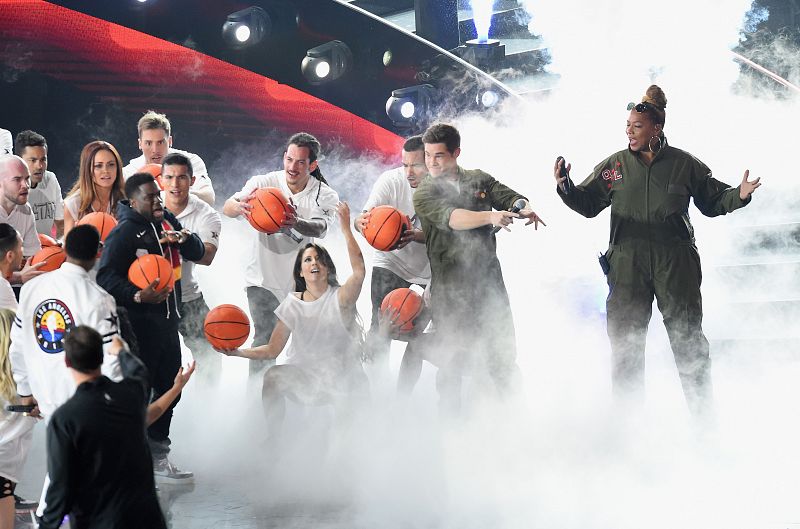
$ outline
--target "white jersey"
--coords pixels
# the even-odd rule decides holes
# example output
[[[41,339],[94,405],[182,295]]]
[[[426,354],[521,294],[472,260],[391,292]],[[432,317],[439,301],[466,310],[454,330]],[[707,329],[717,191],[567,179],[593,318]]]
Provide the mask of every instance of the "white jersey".
[[[303,367],[325,379],[337,376],[345,372],[360,368],[360,358],[358,352],[358,343],[353,332],[355,322],[345,322],[339,304],[338,295],[339,287],[329,287],[321,297],[313,301],[303,301],[293,293],[288,295],[275,311],[276,316],[292,331],[291,341],[286,354],[287,362]]]
[[[208,193],[210,196],[210,204],[213,205],[215,199],[215,195],[210,177],[207,170],[205,163],[199,155],[170,147],[167,154],[178,153],[187,157],[192,165],[193,176],[195,177],[195,181],[190,190],[191,193]],[[147,163],[144,154],[129,161],[128,165],[123,168],[123,175],[126,180],[140,169]]]
[[[0,128],[0,154],[13,154],[13,141],[12,134],[8,130]]]
[[[268,235],[257,231],[248,224],[247,228],[251,234],[250,253],[245,274],[245,285],[250,286],[258,286],[267,289],[279,300],[294,291],[293,267],[298,249],[315,240],[291,230],[291,235],[284,232]],[[250,178],[239,192],[234,194],[233,198],[240,200],[258,188],[275,187],[280,189],[286,198],[292,202],[296,208],[298,217],[308,220],[315,219],[324,220],[328,228],[335,221],[336,209],[339,199],[338,195],[333,189],[310,176],[305,189],[296,194],[291,193],[286,182],[284,171],[275,171],[264,175],[257,175]],[[319,236],[324,238],[326,230]]]
[[[216,247],[219,247],[219,238],[221,231],[221,219],[218,212],[206,203],[190,193],[188,203],[185,209],[176,216],[182,227],[187,229],[199,236],[203,243],[208,243]],[[182,259],[181,284],[182,301],[187,302],[199,298],[202,294],[197,280],[194,274],[195,263],[188,260]]]
[[[66,196],[68,197],[63,201],[63,208],[68,211],[73,219],[73,221],[77,223],[80,219],[88,213],[81,215],[79,211],[81,199],[80,193],[77,193]],[[105,212],[114,216],[110,201],[105,211]],[[90,212],[94,210],[90,205]]]
[[[21,291],[19,307],[11,333],[10,355],[14,377],[20,395],[34,395],[45,418],[51,417],[56,408],[72,396],[76,386],[65,364],[63,342],[67,329],[77,325],[87,325],[98,331],[103,338],[104,347],[103,374],[114,380],[121,380],[118,358],[108,354],[108,347],[113,337],[118,335],[118,326],[116,304],[113,297],[95,283],[84,269],[66,261],[59,269],[38,276],[25,283]]]
[[[16,312],[18,308],[18,302],[11,286],[8,280],[4,277],[0,277],[0,309],[8,309]]]
[[[30,206],[28,203],[15,206],[9,215],[4,208],[0,206],[0,223],[7,223],[13,227],[19,232],[23,239],[23,255],[27,257],[32,256],[41,249],[41,244],[39,240],[35,225],[35,217]]]
[[[8,412],[5,406],[11,403],[0,397],[0,444],[0,475],[16,483],[20,481],[21,474],[32,440],[32,430],[38,420],[34,418],[17,412]]]
[[[47,170],[41,182],[29,190],[28,202],[32,208],[35,218],[35,227],[37,232],[42,234],[51,235],[54,222],[54,220],[64,220],[62,190],[55,174]]]
[[[377,206],[386,205],[394,207],[410,218],[414,227],[420,230],[421,226],[420,220],[415,215],[413,200],[415,189],[410,186],[404,173],[404,169],[401,167],[382,173],[374,185],[362,210],[367,211]],[[408,282],[422,284],[429,284],[431,276],[431,271],[426,249],[426,245],[412,241],[403,248],[392,251],[380,251],[376,250],[373,259],[373,266],[386,269]]]

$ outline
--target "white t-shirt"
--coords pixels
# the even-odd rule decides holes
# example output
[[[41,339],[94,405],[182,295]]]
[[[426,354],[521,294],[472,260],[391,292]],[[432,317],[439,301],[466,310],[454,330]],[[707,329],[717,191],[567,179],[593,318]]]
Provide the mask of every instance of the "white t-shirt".
[[[28,203],[31,205],[36,221],[36,232],[44,234],[51,235],[53,225],[55,220],[63,220],[63,201],[60,185],[55,174],[49,171],[46,171],[42,180],[36,187],[31,187],[29,191]]]
[[[0,309],[8,309],[16,312],[18,308],[18,303],[11,286],[8,280],[4,277],[0,277]]]
[[[195,181],[189,191],[193,193],[208,192],[210,195],[212,205],[215,198],[215,194],[213,188],[205,163],[199,155],[170,147],[168,151],[169,154],[178,153],[187,157],[192,165],[193,176],[195,177]],[[145,156],[142,155],[129,161],[128,165],[123,168],[123,175],[126,180],[146,164]]]
[[[17,412],[10,412],[6,410],[6,406],[11,403],[0,397],[0,475],[16,483],[20,481],[22,471],[32,440],[32,430],[36,423],[36,419]]]
[[[0,154],[13,154],[13,141],[12,134],[8,130],[0,128]]]
[[[0,223],[6,223],[14,227],[21,235],[23,239],[23,255],[27,257],[32,256],[41,249],[41,244],[39,240],[35,225],[35,218],[30,205],[27,203],[23,205],[16,205],[12,210],[10,214],[7,214],[5,208],[0,207]]]
[[[337,294],[340,287],[329,287],[321,297],[313,301],[301,301],[294,293],[288,294],[275,311],[276,316],[292,331],[291,341],[286,352],[287,362],[305,368],[324,379],[330,379],[347,372],[360,368],[360,358],[358,352],[358,343],[352,331],[354,322],[345,322],[340,308]]]
[[[80,202],[81,198],[79,192],[68,196],[63,202],[63,208],[69,212],[73,219],[73,221],[77,223],[85,215],[80,215],[79,212]],[[112,212],[110,201],[105,212],[113,216],[116,212]]]
[[[426,245],[412,241],[401,249],[392,251],[380,251],[376,250],[373,259],[373,266],[384,268],[392,272],[406,281],[413,283],[426,284],[430,283],[431,273],[430,266],[426,251]],[[412,221],[413,226],[417,229],[421,228],[421,222],[416,218],[413,202],[413,197],[415,189],[410,186],[404,174],[404,169],[400,167],[383,173],[374,184],[371,193],[362,210],[367,211],[377,206],[384,205],[392,206],[408,216]]]
[[[291,230],[297,241],[284,232],[269,235],[259,232],[247,224],[247,228],[251,235],[248,263],[245,273],[245,286],[260,286],[270,291],[279,300],[294,291],[293,267],[298,249],[315,240]],[[275,187],[280,189],[286,198],[292,202],[296,208],[298,217],[308,220],[313,219],[323,219],[329,228],[335,220],[336,208],[339,201],[338,195],[333,189],[310,176],[305,189],[294,195],[287,186],[284,171],[280,170],[263,175],[257,175],[250,178],[239,192],[234,194],[233,198],[240,200],[258,188]],[[320,237],[325,237],[325,230]]]
[[[219,238],[221,231],[221,219],[217,211],[206,203],[190,193],[188,203],[185,209],[176,216],[183,228],[188,229],[199,236],[203,243],[209,243],[216,247],[219,247]],[[185,302],[199,298],[202,294],[196,277],[193,272],[196,263],[183,258],[182,263],[181,279],[182,299]]]

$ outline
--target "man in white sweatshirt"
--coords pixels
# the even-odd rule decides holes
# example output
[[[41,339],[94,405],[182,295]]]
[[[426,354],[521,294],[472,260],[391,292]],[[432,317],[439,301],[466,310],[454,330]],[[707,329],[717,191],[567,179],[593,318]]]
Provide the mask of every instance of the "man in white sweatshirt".
[[[191,161],[195,182],[191,187],[190,192],[208,204],[214,207],[215,193],[206,166],[201,157],[196,154],[181,150],[172,148],[171,124],[165,115],[149,109],[139,120],[137,125],[138,135],[138,147],[142,151],[142,155],[130,161],[123,169],[123,175],[126,180],[147,164],[162,164],[164,158],[170,153],[179,153],[187,157]]]

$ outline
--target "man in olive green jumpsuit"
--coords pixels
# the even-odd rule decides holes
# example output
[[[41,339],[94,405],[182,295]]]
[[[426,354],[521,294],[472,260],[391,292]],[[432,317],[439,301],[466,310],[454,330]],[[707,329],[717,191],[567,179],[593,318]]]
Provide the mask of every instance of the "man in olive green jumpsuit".
[[[419,186],[414,196],[414,205],[426,237],[427,252],[431,265],[431,299],[435,336],[424,346],[439,358],[437,383],[444,408],[457,408],[461,374],[488,374],[501,395],[509,391],[517,374],[515,333],[509,301],[496,251],[496,243],[493,227],[507,227],[515,218],[524,217],[537,226],[541,220],[529,209],[525,198],[481,170],[464,170],[456,164],[460,151],[460,134],[450,125],[438,124],[429,128],[423,136],[426,164],[430,173]],[[519,199],[526,202],[519,214],[508,211]]]
[[[655,154],[647,148],[647,153],[652,159],[648,166],[641,154],[629,148],[616,153],[597,165],[591,175],[579,185],[558,186],[558,194],[570,208],[587,217],[593,217],[611,205],[610,245],[606,254],[610,267],[608,271],[607,328],[612,350],[612,383],[617,396],[639,391],[643,388],[645,340],[654,296],[667,330],[687,404],[695,415],[706,411],[711,395],[709,344],[702,330],[701,265],[688,212],[690,196],[701,213],[710,217],[726,214],[746,205],[751,198],[741,199],[739,188],[733,188],[713,178],[708,167],[688,153],[668,145],[661,129],[662,120],[655,128],[653,146],[661,146]]]

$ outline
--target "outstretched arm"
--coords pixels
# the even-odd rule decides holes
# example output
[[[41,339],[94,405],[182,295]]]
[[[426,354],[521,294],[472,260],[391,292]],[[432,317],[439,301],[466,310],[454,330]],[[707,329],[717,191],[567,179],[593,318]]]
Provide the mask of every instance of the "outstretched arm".
[[[282,320],[278,319],[269,341],[267,344],[255,347],[231,350],[218,350],[222,353],[228,356],[235,356],[253,359],[274,359],[279,355],[285,346],[291,334],[290,330]]]
[[[338,293],[340,307],[351,307],[355,305],[361,291],[366,272],[365,264],[361,250],[352,233],[350,221],[350,210],[347,202],[340,202],[337,208],[340,224],[347,246],[348,254],[353,273],[342,286]]]

